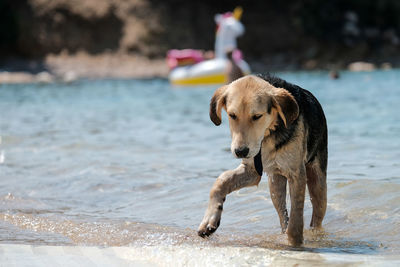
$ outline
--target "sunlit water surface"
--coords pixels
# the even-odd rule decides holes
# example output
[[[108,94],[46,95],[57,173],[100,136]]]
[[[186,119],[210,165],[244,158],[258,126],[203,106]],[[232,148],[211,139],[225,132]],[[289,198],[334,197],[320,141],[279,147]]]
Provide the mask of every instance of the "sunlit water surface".
[[[172,88],[166,80],[103,80],[99,81],[81,81],[70,84],[46,84],[0,85],[0,243],[125,246],[134,245],[174,245],[187,244],[200,247],[219,246],[259,247],[288,250],[286,236],[280,233],[279,221],[270,199],[266,176],[258,186],[241,190],[228,195],[220,228],[212,237],[204,240],[195,234],[206,207],[210,188],[220,173],[239,164],[229,151],[230,138],[226,115],[221,126],[215,128],[208,116],[208,105],[215,88]],[[308,195],[305,207],[305,250],[321,252],[390,255],[400,255],[400,71],[360,73],[342,73],[340,80],[330,80],[327,73],[280,73],[281,77],[311,91],[320,101],[326,113],[329,131],[328,206],[323,232],[312,232],[308,227],[312,210]]]

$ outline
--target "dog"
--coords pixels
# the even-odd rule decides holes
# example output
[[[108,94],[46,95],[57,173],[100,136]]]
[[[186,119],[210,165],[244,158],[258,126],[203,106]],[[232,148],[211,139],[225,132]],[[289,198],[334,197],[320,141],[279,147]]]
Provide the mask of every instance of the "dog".
[[[221,125],[221,110],[225,109],[229,117],[229,124],[232,138],[231,151],[235,157],[239,158],[243,161],[236,169],[223,172],[216,180],[210,192],[210,197],[208,207],[198,229],[198,234],[202,237],[208,236],[217,230],[220,224],[221,216],[226,195],[241,188],[259,184],[263,171],[267,173],[269,182],[270,194],[274,206],[278,214],[282,233],[286,233],[290,246],[301,246],[303,242],[303,232],[304,224],[303,215],[306,186],[307,185],[313,209],[310,227],[317,229],[321,228],[327,205],[327,189],[326,176],[328,149],[327,123],[322,107],[316,98],[308,91],[271,75],[247,75],[217,89],[212,97],[210,104],[210,119],[216,125]],[[287,182],[289,186],[291,208],[289,216],[286,207],[286,192]]]

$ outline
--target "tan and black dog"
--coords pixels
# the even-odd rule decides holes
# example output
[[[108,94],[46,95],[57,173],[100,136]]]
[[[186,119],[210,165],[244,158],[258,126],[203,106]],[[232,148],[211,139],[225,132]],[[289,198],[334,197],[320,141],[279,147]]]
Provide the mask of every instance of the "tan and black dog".
[[[221,122],[221,110],[225,109],[229,117],[229,124],[232,138],[231,151],[237,158],[241,158],[242,162],[236,169],[227,171],[220,175],[211,189],[209,204],[198,230],[198,234],[203,237],[212,234],[219,226],[225,198],[227,194],[244,187],[257,185],[260,181],[263,170],[268,174],[271,199],[278,213],[283,234],[287,233],[290,246],[300,246],[303,241],[303,214],[306,186],[307,184],[313,208],[311,227],[320,228],[326,211],[327,197],[326,171],[327,167],[327,128],[325,116],[321,106],[317,100],[310,92],[276,77],[268,76],[258,76],[248,75],[216,90],[211,100],[210,107],[210,119],[218,126]],[[291,208],[289,217],[286,207],[286,188],[288,182],[291,202]]]

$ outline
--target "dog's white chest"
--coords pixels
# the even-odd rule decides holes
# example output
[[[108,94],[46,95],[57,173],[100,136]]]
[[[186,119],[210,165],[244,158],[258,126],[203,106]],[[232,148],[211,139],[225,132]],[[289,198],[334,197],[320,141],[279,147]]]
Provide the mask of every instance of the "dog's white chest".
[[[278,152],[275,148],[275,142],[267,139],[263,142],[262,151],[262,161],[264,170],[267,174],[280,173],[284,176],[296,173],[301,163],[300,159],[302,158],[300,149],[291,149],[290,145],[286,146],[288,147],[280,148]]]

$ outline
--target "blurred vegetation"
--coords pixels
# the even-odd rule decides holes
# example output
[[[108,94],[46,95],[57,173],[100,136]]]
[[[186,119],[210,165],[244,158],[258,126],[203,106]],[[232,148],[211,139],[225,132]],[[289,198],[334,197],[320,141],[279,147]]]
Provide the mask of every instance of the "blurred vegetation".
[[[58,53],[65,51],[72,53],[82,50],[95,54],[110,51],[140,54],[151,58],[164,57],[167,50],[173,48],[186,48],[213,49],[215,28],[214,14],[233,10],[239,4],[244,10],[242,21],[246,28],[245,36],[240,38],[239,45],[247,58],[263,61],[271,60],[286,62],[291,61],[295,64],[304,64],[313,60],[320,62],[350,61],[355,60],[387,61],[400,59],[400,0],[333,0],[329,1],[311,0],[262,1],[200,0],[189,1],[177,0],[0,0],[0,57],[11,55],[34,58],[42,57],[49,53]]]

